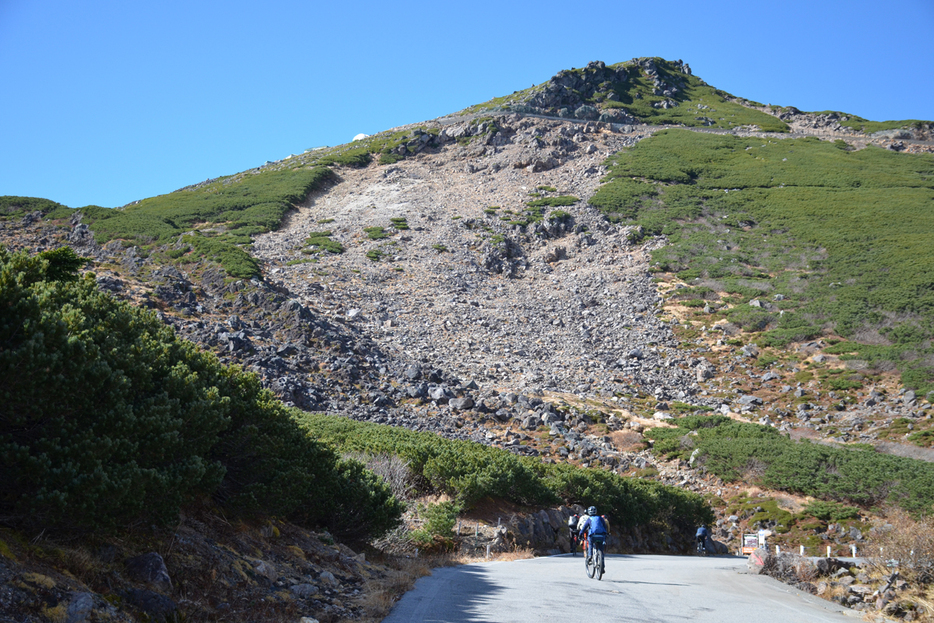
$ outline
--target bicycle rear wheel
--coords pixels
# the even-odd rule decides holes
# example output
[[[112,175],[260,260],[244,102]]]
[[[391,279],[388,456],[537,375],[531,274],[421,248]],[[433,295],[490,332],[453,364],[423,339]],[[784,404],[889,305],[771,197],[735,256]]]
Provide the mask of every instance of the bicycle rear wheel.
[[[602,550],[598,549],[594,553],[594,571],[597,580],[601,580],[604,573],[604,554]]]
[[[595,560],[596,556],[596,552],[593,552],[590,557],[587,557],[585,561],[586,563],[586,569],[588,577],[593,578],[595,574],[596,570]],[[585,557],[586,557],[586,552],[584,553]]]

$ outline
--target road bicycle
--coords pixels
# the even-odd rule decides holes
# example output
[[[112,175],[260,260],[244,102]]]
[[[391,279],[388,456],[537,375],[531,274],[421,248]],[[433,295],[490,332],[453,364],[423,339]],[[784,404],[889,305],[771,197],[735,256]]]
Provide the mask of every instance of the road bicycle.
[[[701,556],[707,556],[708,552],[705,543],[704,539],[697,539],[696,546],[696,553]]]
[[[601,580],[605,570],[604,559],[605,540],[602,536],[593,537],[593,543],[592,554],[585,559],[588,578],[592,578],[596,577],[597,580]],[[586,551],[587,540],[585,539],[584,544],[586,557]]]

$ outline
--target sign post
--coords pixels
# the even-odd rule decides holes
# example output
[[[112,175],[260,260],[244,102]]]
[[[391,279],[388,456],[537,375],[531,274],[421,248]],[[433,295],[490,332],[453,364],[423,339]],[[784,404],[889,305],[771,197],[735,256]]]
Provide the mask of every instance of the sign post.
[[[751,534],[743,534],[743,538],[741,552],[744,555],[750,554],[756,550],[759,546],[759,535],[755,533]]]

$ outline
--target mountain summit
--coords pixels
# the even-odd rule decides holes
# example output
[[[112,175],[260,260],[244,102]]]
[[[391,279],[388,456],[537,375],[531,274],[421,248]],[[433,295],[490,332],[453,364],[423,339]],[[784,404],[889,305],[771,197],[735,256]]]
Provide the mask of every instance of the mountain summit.
[[[762,105],[733,97],[708,85],[693,75],[689,66],[681,61],[669,61],[659,58],[639,58],[608,66],[600,61],[591,62],[585,68],[560,71],[546,83],[467,109],[471,111],[506,111],[571,119],[612,123],[676,124],[691,127],[716,127],[731,128],[749,125],[770,131],[788,131],[788,125],[761,111]]]

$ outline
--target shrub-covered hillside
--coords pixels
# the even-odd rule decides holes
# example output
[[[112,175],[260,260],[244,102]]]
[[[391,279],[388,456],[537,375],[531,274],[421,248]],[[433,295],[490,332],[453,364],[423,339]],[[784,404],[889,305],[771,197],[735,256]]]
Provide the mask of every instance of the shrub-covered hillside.
[[[646,434],[655,440],[653,451],[664,457],[688,459],[692,455],[706,468],[724,480],[752,482],[771,489],[793,492],[821,499],[840,501],[867,507],[894,504],[912,512],[928,515],[934,507],[934,465],[923,461],[878,453],[870,449],[845,448],[808,442],[793,442],[775,428],[737,421],[721,416],[686,416],[673,420],[675,427],[651,429]]]
[[[352,528],[355,536],[380,533],[397,524],[402,508],[384,483],[353,461],[344,461],[331,449],[307,436],[253,374],[219,364],[215,357],[182,340],[150,312],[143,311],[98,290],[92,275],[78,276],[76,270],[83,262],[65,248],[36,256],[0,250],[0,469],[0,513],[8,523],[59,530],[94,531],[124,526],[141,519],[163,523],[174,521],[183,505],[209,496],[233,514],[274,514],[308,526],[325,526],[339,534],[350,527],[332,523],[346,504],[362,519]]]
[[[383,425],[358,422],[335,416],[305,414],[296,417],[314,437],[333,443],[344,452],[368,455],[396,456],[404,460],[415,475],[437,491],[452,496],[461,506],[468,507],[485,498],[496,498],[526,505],[581,504],[596,505],[623,527],[649,525],[685,534],[701,523],[710,523],[713,518],[711,509],[700,495],[652,481],[626,478],[600,468],[585,469],[566,463],[544,463],[540,459],[517,456],[506,450],[468,442],[444,439],[432,434]]]
[[[260,275],[259,265],[247,249],[254,236],[278,229],[287,213],[303,203],[310,194],[320,190],[334,179],[333,168],[343,166],[356,167],[368,165],[376,155],[381,164],[390,164],[425,146],[426,138],[431,139],[438,133],[437,129],[427,131],[417,128],[413,130],[386,132],[338,147],[313,150],[251,170],[202,182],[164,195],[147,198],[119,208],[89,206],[73,209],[45,199],[10,196],[0,196],[0,220],[18,218],[33,212],[39,212],[49,219],[79,218],[91,230],[97,243],[101,245],[116,240],[127,246],[138,246],[144,255],[154,255],[157,262],[189,265],[206,260],[221,266],[229,277],[248,278]]]
[[[386,485],[354,461],[340,459],[338,454],[395,455],[406,461],[427,490],[451,495],[465,508],[489,496],[521,504],[598,503],[628,526],[655,524],[681,533],[712,518],[709,506],[696,494],[650,482],[627,479],[610,472],[517,457],[506,450],[342,418],[290,411],[259,385],[257,378],[236,367],[221,366],[215,357],[182,340],[152,315],[98,290],[92,275],[76,275],[83,261],[68,248],[33,256],[0,251],[0,305],[5,309],[0,326],[0,460],[8,476],[0,487],[0,510],[14,525],[30,521],[57,530],[108,530],[140,519],[171,523],[184,505],[209,496],[234,514],[270,513],[306,525],[328,527],[335,535],[351,529],[355,537],[378,534],[394,525],[403,510]],[[357,517],[352,526],[334,524],[335,517]]]
[[[655,270],[674,273],[694,287],[693,298],[706,299],[713,290],[733,295],[720,313],[747,331],[758,333],[761,344],[778,345],[819,335],[825,325],[853,341],[835,346],[835,351],[874,365],[885,361],[898,366],[906,386],[927,390],[934,389],[931,340],[934,334],[934,247],[929,243],[934,229],[934,156],[896,153],[872,147],[853,152],[843,141],[832,143],[811,138],[775,140],[667,130],[609,159],[610,176],[590,202],[616,221],[637,223],[647,235],[667,234],[671,244],[654,253]],[[769,305],[749,306],[747,301],[769,298]]]

